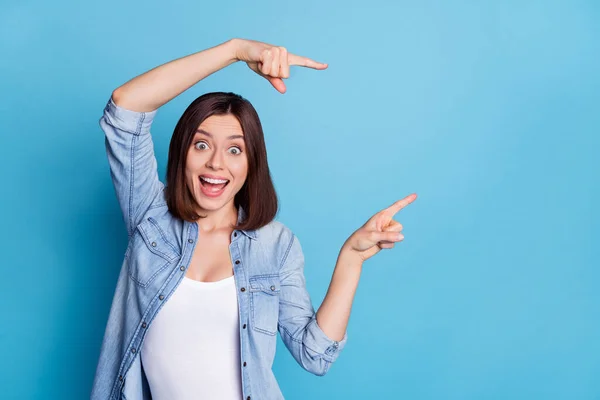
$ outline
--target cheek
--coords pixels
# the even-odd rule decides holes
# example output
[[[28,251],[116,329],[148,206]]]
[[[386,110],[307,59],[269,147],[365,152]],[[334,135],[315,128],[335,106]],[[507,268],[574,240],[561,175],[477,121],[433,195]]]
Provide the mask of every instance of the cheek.
[[[198,171],[202,165],[203,164],[202,159],[202,158],[196,155],[192,155],[191,151],[188,155],[186,162],[186,170],[191,171]]]
[[[247,166],[248,164],[246,159],[242,159],[244,160],[237,160],[231,163],[229,167],[232,173],[237,177],[244,177],[246,176],[248,167]]]
[[[228,160],[227,161],[227,168],[233,173],[237,175],[245,173],[248,169],[248,159],[245,157],[233,157]]]

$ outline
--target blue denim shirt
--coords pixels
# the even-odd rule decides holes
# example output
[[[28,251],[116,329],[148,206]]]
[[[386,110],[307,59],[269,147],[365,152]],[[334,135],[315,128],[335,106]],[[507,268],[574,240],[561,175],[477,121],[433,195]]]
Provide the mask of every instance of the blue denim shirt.
[[[180,283],[189,266],[198,236],[198,225],[175,217],[169,212],[164,195],[164,185],[159,179],[150,128],[157,111],[135,112],[116,105],[110,97],[99,123],[105,134],[105,144],[112,179],[129,238],[111,306],[90,397],[95,400],[114,399],[152,399],[139,355],[146,333],[156,315]],[[275,220],[260,229],[232,232],[229,248],[238,296],[240,336],[240,369],[242,380],[243,399],[250,400],[284,399],[272,370],[278,332],[294,359],[306,370],[316,375],[324,375],[336,359],[347,341],[347,332],[339,342],[328,337],[319,326],[305,285],[303,252],[297,237],[281,222]],[[244,210],[240,207],[238,211],[238,222],[244,218]]]

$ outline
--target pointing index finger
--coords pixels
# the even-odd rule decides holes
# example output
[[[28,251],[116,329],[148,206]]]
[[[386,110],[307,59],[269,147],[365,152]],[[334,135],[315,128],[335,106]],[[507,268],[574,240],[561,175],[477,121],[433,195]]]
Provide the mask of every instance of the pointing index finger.
[[[328,64],[318,62],[306,57],[299,56],[288,52],[288,61],[290,66],[293,65],[301,66],[315,69],[319,69],[319,70],[327,68]]]
[[[396,202],[389,207],[388,206],[387,211],[391,212],[392,214],[393,215],[414,201],[417,197],[416,193],[414,193]]]

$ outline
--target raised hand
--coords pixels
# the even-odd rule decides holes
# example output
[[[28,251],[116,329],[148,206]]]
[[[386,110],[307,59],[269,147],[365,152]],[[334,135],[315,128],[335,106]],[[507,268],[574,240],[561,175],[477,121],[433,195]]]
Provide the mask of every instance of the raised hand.
[[[237,60],[246,62],[249,68],[269,81],[273,86],[277,90],[281,93],[285,93],[286,89],[283,79],[289,78],[289,74],[290,66],[299,66],[321,70],[326,69],[328,65],[313,60],[309,58],[289,53],[285,47],[278,46],[256,41],[244,39],[237,39],[236,54]]]
[[[393,248],[395,243],[405,239],[401,232],[403,228],[401,224],[393,219],[394,215],[399,211],[414,201],[417,197],[416,193],[413,193],[372,216],[365,224],[351,235],[344,244],[344,247],[356,252],[360,257],[364,261],[376,254],[382,249],[388,249]]]

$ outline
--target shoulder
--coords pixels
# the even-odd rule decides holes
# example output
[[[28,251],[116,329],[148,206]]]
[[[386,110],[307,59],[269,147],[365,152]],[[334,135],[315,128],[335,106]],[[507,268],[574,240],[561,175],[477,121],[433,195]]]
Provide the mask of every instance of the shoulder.
[[[280,221],[274,219],[274,220],[269,223],[256,231],[257,236],[261,242],[268,243],[280,244],[284,243],[286,244],[290,242],[294,236],[294,234],[290,228]]]
[[[257,237],[262,247],[270,253],[275,254],[278,260],[280,265],[283,264],[291,251],[294,244],[299,241],[292,230],[282,222],[278,220],[274,220],[256,231]]]

